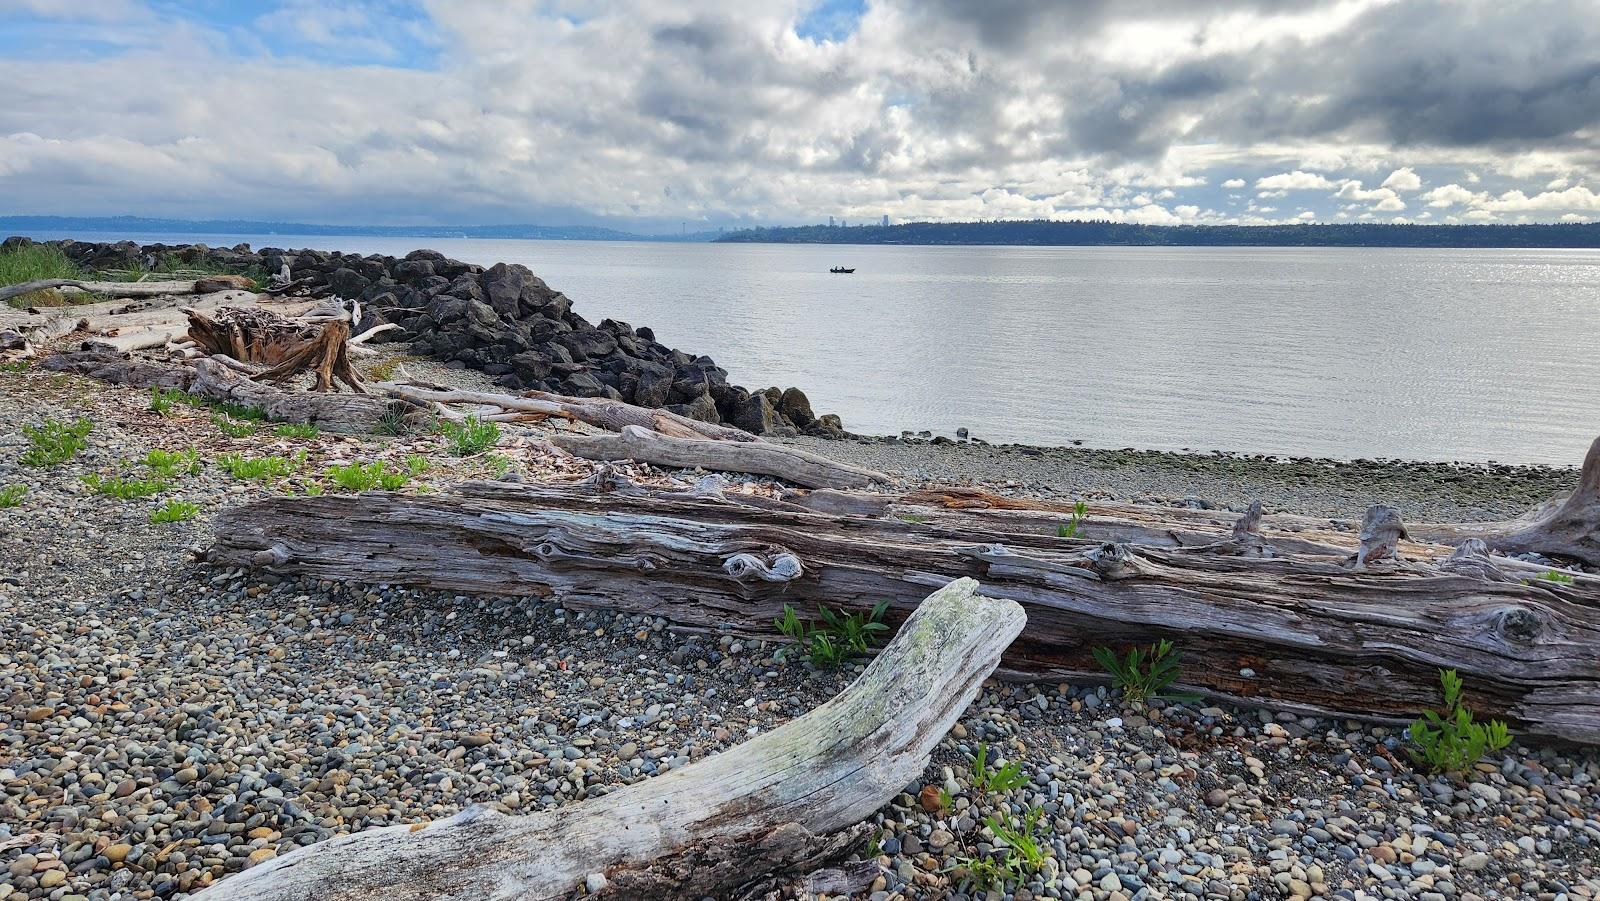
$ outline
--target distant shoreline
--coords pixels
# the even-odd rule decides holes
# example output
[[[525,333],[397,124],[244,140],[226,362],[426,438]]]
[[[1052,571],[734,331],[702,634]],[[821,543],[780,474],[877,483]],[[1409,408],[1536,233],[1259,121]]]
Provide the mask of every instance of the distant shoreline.
[[[1600,249],[1600,222],[1580,223],[1496,225],[1435,225],[1368,223],[1257,225],[1147,225],[1101,221],[1034,220],[941,223],[919,222],[894,225],[814,226],[748,229],[718,237],[716,243],[756,243],[963,246],[1363,247],[1487,249]]]

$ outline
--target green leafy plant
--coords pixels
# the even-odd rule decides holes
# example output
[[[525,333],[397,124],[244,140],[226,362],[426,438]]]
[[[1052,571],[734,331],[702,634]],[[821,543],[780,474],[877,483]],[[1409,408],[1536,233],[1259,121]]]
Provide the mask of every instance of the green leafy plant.
[[[182,474],[193,474],[201,470],[197,452],[192,449],[176,452],[157,449],[149,450],[143,459],[144,465],[160,479],[171,480]]]
[[[311,497],[321,496],[324,492],[324,488],[322,484],[313,481],[309,481],[303,484],[303,491],[306,496]]]
[[[500,429],[495,423],[485,422],[474,416],[469,416],[460,422],[441,420],[438,427],[441,434],[448,438],[450,454],[463,457],[476,455],[495,445],[500,438]]]
[[[18,361],[0,362],[0,372],[15,374],[19,374],[29,371],[31,363],[27,360],[16,360]]]
[[[1440,711],[1428,710],[1407,729],[1407,736],[1416,747],[1412,751],[1412,758],[1433,773],[1460,772],[1477,762],[1485,754],[1501,750],[1511,743],[1511,735],[1505,723],[1497,719],[1482,723],[1475,722],[1474,715],[1461,702],[1462,681],[1453,668],[1440,671],[1444,707]]]
[[[878,633],[886,631],[888,627],[881,621],[888,608],[888,601],[876,605],[870,613],[844,613],[824,607],[820,609],[822,623],[809,624],[801,620],[791,605],[785,605],[783,615],[774,620],[775,627],[784,635],[794,641],[815,666],[827,669],[836,668],[856,655],[868,652],[878,639]],[[784,656],[786,651],[779,651],[779,657]]]
[[[1192,693],[1165,691],[1180,675],[1181,652],[1174,651],[1170,640],[1164,639],[1146,648],[1130,648],[1125,658],[1119,658],[1110,648],[1102,646],[1094,647],[1092,653],[1097,662],[1113,677],[1113,684],[1122,690],[1126,700],[1138,702],[1158,698],[1180,701],[1198,700],[1200,696]]]
[[[265,422],[267,418],[265,411],[261,409],[229,401],[205,401],[206,405],[216,411],[236,420],[252,422]]]
[[[22,499],[29,490],[28,486],[19,483],[0,487],[0,509],[16,507],[20,505]]]
[[[20,457],[23,464],[38,467],[49,467],[65,462],[87,446],[87,436],[93,428],[92,420],[81,418],[70,423],[48,420],[40,427],[23,426],[22,430],[32,446]]]
[[[1044,868],[1046,855],[1037,838],[1038,824],[1042,816],[1042,808],[1034,806],[1019,820],[1014,820],[1009,813],[985,816],[984,822],[998,843],[993,853],[986,857],[959,857],[955,862],[966,871],[967,885],[999,890],[1009,883],[1022,884]]]
[[[214,415],[211,420],[226,437],[237,438],[249,437],[256,434],[256,427],[248,422],[238,422],[222,415]]]
[[[391,470],[384,461],[374,461],[366,464],[337,465],[329,467],[326,474],[337,486],[345,490],[355,492],[366,491],[380,488],[386,491],[395,491],[406,486],[412,475],[406,471]]]
[[[1080,500],[1075,503],[1071,517],[1068,522],[1058,525],[1057,536],[1061,538],[1077,538],[1087,512],[1086,502]]]
[[[142,480],[117,477],[106,478],[92,473],[83,476],[82,481],[97,493],[126,500],[148,497],[159,493],[168,487],[168,482],[160,480]]]
[[[427,458],[417,454],[407,455],[404,461],[406,471],[413,476],[419,476],[425,472],[430,468],[430,463]]]
[[[163,524],[190,520],[197,515],[199,508],[197,504],[182,500],[170,499],[149,514],[149,521],[154,524]]]
[[[1020,761],[1011,761],[996,769],[988,767],[988,752],[986,743],[980,743],[979,747],[974,759],[973,774],[973,787],[981,793],[1003,793],[1027,784],[1027,778],[1022,772],[1022,765]]]
[[[151,388],[149,409],[161,416],[166,416],[172,411],[176,404],[176,399],[170,396],[168,392],[176,389]]]
[[[273,431],[276,436],[285,438],[308,439],[318,437],[319,429],[314,425],[308,424],[282,424]]]
[[[1569,585],[1574,584],[1574,577],[1570,574],[1552,570],[1541,573],[1533,578],[1536,580],[1558,584]]]
[[[296,462],[281,456],[272,456],[257,458],[244,457],[238,454],[226,454],[217,459],[217,464],[233,478],[243,481],[264,481],[268,479],[288,476],[296,470]]]

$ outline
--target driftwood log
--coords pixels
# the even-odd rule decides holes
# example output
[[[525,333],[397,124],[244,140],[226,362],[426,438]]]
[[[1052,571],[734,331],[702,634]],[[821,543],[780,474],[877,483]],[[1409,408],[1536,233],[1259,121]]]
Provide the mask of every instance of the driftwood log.
[[[1453,666],[1465,677],[1471,705],[1531,733],[1600,744],[1600,584],[1586,578],[1562,585],[1502,567],[1477,544],[1456,552],[1434,545],[1431,559],[1406,559],[1409,542],[1376,553],[1381,537],[1361,548],[1352,533],[1327,553],[1216,522],[1208,543],[1177,548],[1162,530],[1113,524],[1118,541],[1100,541],[1092,514],[1076,538],[1057,537],[1065,517],[1032,511],[960,510],[899,500],[880,513],[827,513],[776,500],[761,506],[700,494],[468,483],[449,495],[286,498],[256,502],[219,517],[213,559],[317,576],[504,595],[556,596],[565,603],[651,613],[690,627],[769,635],[784,605],[868,607],[883,599],[904,616],[930,587],[962,575],[982,579],[987,593],[1021,602],[1029,614],[1028,628],[1006,657],[1005,666],[1019,676],[1048,679],[1102,676],[1090,648],[1172,638],[1184,652],[1184,683],[1210,695],[1300,711],[1390,721],[1407,719],[1438,703],[1438,669]]]
[[[695,420],[664,409],[647,408],[604,398],[582,398],[532,391],[517,395],[450,389],[414,383],[384,382],[371,387],[417,403],[436,405],[442,414],[458,418],[464,415],[444,409],[447,405],[465,405],[488,410],[479,416],[486,421],[540,421],[550,418],[567,419],[618,432],[631,425],[675,437],[753,443],[761,440],[756,436],[737,428]]]
[[[256,307],[260,296],[247,291],[225,290],[198,296],[173,297],[165,296],[141,300],[120,300],[68,306],[18,310],[0,304],[0,329],[14,330],[32,343],[43,345],[70,335],[83,334],[84,341],[119,351],[129,351],[159,347],[185,336],[189,327],[188,308],[208,315],[224,307]],[[292,313],[309,305],[302,301],[282,306],[285,312]]]
[[[242,276],[223,275],[194,279],[155,282],[97,281],[74,279],[46,279],[27,282],[0,288],[0,304],[13,298],[49,289],[70,288],[110,297],[154,297],[164,295],[189,295],[231,290],[250,290],[253,284],[251,280]]]
[[[621,899],[746,898],[769,890],[775,880],[807,873],[859,846],[861,830],[853,828],[925,770],[932,750],[971,701],[1026,618],[1016,603],[977,596],[973,580],[957,580],[930,595],[861,676],[838,696],[798,719],[706,760],[566,808],[510,817],[479,806],[422,828],[401,825],[344,836],[295,851],[234,876],[200,896],[235,901],[450,901],[532,901],[575,897],[588,876],[601,873],[608,884],[590,897]]]
[[[268,419],[281,422],[314,424],[326,431],[357,434],[371,433],[387,422],[420,412],[415,406],[398,399],[364,395],[288,391],[255,381],[240,372],[242,365],[220,354],[185,364],[168,364],[104,350],[95,349],[51,355],[42,362],[45,369],[76,373],[136,388],[178,388],[212,400],[233,402],[263,410]]]
[[[704,468],[709,470],[769,475],[796,485],[812,488],[860,488],[889,481],[887,475],[836,461],[798,449],[766,443],[741,443],[666,436],[637,425],[626,425],[615,435],[558,435],[551,438],[554,444],[573,455],[596,461],[632,460],[673,468]]]

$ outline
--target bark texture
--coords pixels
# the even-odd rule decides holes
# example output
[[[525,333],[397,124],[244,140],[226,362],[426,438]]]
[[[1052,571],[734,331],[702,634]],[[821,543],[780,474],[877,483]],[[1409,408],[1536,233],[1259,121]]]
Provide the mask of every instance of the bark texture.
[[[808,874],[859,843],[854,826],[888,801],[926,768],[932,749],[974,697],[1026,617],[1015,603],[978,596],[976,582],[963,578],[933,592],[862,675],[838,696],[804,716],[714,757],[567,808],[509,817],[478,806],[423,828],[393,826],[335,838],[269,861],[218,884],[200,897],[244,901],[483,901],[530,901],[576,897],[587,874],[603,873],[610,884],[593,897],[621,899],[686,899],[742,897],[782,873]]]
[[[615,435],[560,435],[552,439],[557,446],[579,457],[603,461],[631,460],[675,468],[702,468],[719,471],[770,475],[796,485],[813,488],[858,488],[889,481],[885,474],[831,460],[805,451],[769,443],[740,443],[669,437],[636,425],[626,425]]]
[[[1077,539],[1057,537],[1064,516],[1030,511],[954,510],[897,499],[879,513],[825,513],[785,501],[745,502],[712,494],[468,483],[452,495],[277,498],[233,510],[218,519],[213,559],[329,578],[405,584],[479,593],[559,597],[564,603],[652,613],[689,627],[723,627],[768,637],[785,603],[811,614],[818,604],[865,609],[886,598],[897,616],[909,614],[929,588],[963,576],[982,579],[987,594],[1017,601],[1029,612],[1028,627],[1003,664],[1014,675],[1046,679],[1102,676],[1089,651],[1096,644],[1119,646],[1169,637],[1184,651],[1184,684],[1209,694],[1309,712],[1390,721],[1410,718],[1438,702],[1438,669],[1453,666],[1465,677],[1470,706],[1534,734],[1600,743],[1600,586],[1588,578],[1566,585],[1528,578],[1531,573],[1480,552],[1452,555],[1448,547],[1402,543],[1393,555],[1359,554],[1355,533],[1325,553],[1278,545],[1270,532],[1233,535],[1234,517],[1213,519],[1207,541],[1180,547],[1162,530],[1111,523],[1116,541],[1101,541],[1092,510]],[[1193,537],[1204,534],[1197,520],[1186,527]]]

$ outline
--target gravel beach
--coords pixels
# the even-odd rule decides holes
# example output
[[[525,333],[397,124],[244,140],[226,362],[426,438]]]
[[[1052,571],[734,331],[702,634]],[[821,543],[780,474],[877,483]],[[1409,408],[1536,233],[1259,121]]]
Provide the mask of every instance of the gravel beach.
[[[305,455],[300,472],[317,473],[333,461],[428,459],[407,491],[469,477],[578,478],[586,472],[542,458],[535,437],[503,440],[494,457],[450,458],[438,438],[222,437],[206,412],[151,413],[148,394],[40,372],[0,373],[0,485],[27,484],[19,506],[0,510],[0,855],[0,901],[183,898],[249,867],[303,845],[374,825],[429,822],[479,802],[512,812],[559,806],[684,765],[811,710],[855,675],[775,658],[776,644],[676,632],[661,620],[564,609],[557,604],[277,578],[195,562],[216,512],[256,497],[306,490],[301,475],[240,482],[214,462],[220,453]],[[1399,734],[1386,728],[1202,703],[1129,706],[1104,686],[990,684],[941,744],[928,771],[874,817],[875,839],[858,853],[881,864],[870,898],[1266,899],[1579,899],[1600,897],[1600,758],[1588,751],[1516,744],[1462,776],[1430,777],[1412,772]],[[820,441],[807,447],[917,479],[946,478],[1051,494],[1238,504],[1258,496],[1282,511],[1354,516],[1375,499],[1398,504],[1417,519],[1497,518],[1516,513],[1572,481],[1571,471],[1270,462],[1123,453]],[[967,864],[995,848],[995,822],[1017,822],[1036,806],[1044,865],[1005,894],[969,884]],[[140,472],[138,460],[151,448],[199,448],[201,465],[155,497],[123,501],[90,491],[81,475]],[[22,424],[84,416],[95,421],[86,449],[66,463],[43,469],[21,465]],[[976,786],[973,759],[983,747],[990,763],[1020,761],[1024,784],[1001,793]],[[194,520],[153,525],[148,513],[171,496],[197,504]]]

